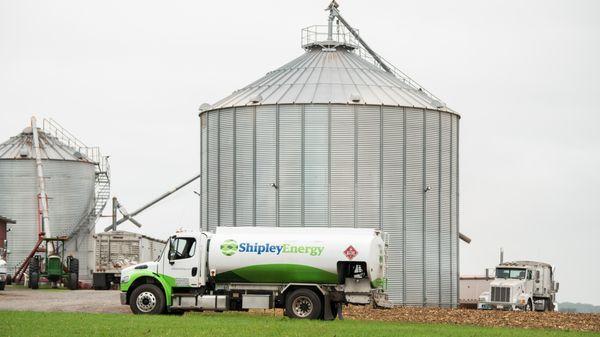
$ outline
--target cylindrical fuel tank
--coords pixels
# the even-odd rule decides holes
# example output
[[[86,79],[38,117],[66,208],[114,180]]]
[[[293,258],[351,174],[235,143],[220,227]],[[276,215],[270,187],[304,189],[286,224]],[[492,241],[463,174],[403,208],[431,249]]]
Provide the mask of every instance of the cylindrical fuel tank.
[[[338,266],[346,262],[366,262],[366,272],[373,286],[382,285],[384,276],[385,256],[385,244],[380,231],[372,229],[338,228],[271,228],[249,227],[219,227],[210,239],[209,250],[209,269],[216,271],[216,281],[221,282],[284,283],[310,283],[333,284],[338,283]]]

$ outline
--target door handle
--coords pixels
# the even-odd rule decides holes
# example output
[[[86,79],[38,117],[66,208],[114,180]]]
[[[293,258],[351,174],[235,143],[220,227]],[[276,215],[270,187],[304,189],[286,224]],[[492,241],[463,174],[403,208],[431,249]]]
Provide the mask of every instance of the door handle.
[[[195,277],[197,274],[197,269],[198,269],[197,267],[193,267],[191,271],[192,276]]]

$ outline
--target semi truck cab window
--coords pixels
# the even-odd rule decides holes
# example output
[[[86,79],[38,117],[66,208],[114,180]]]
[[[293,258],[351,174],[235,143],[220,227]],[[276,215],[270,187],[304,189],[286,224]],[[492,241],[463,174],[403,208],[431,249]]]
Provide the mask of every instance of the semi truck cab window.
[[[512,279],[525,279],[526,275],[526,273],[525,269],[500,268],[499,267],[496,271],[496,276],[497,278]]]
[[[171,260],[177,260],[190,258],[194,256],[196,247],[196,240],[193,238],[176,238],[171,241],[171,246],[169,255]]]

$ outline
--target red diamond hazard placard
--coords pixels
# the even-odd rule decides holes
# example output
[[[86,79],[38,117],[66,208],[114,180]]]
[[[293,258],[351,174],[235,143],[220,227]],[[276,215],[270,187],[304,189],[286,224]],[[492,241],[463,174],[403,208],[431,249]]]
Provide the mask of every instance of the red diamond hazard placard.
[[[343,251],[344,255],[350,260],[351,260],[358,255],[358,251],[351,245],[350,245]]]

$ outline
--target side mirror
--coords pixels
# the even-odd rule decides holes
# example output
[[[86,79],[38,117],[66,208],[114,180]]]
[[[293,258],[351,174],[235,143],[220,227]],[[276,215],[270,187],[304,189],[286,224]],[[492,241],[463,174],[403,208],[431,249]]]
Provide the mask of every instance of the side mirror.
[[[535,282],[538,283],[540,282],[540,272],[538,269],[535,273]]]
[[[554,291],[557,292],[558,292],[559,288],[559,282],[555,282]]]
[[[168,257],[170,263],[173,264],[176,256],[176,254],[175,250],[171,249],[169,252]]]

